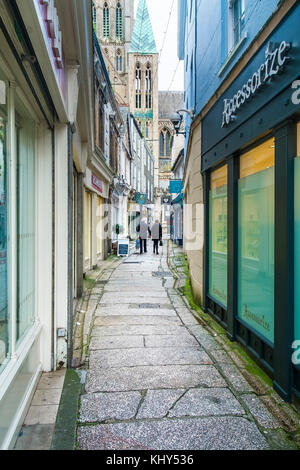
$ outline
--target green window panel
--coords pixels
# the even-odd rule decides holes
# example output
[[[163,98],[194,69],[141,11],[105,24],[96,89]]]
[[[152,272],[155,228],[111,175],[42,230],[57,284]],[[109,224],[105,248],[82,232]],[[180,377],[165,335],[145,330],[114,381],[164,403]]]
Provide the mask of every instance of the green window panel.
[[[253,329],[272,343],[274,342],[274,220],[275,213],[274,182],[274,140],[271,139],[240,158],[241,173],[238,185],[238,202],[239,206],[238,229],[238,316]]]
[[[211,188],[209,194],[209,294],[216,300],[226,307],[227,305],[227,198],[227,165],[211,173]]]

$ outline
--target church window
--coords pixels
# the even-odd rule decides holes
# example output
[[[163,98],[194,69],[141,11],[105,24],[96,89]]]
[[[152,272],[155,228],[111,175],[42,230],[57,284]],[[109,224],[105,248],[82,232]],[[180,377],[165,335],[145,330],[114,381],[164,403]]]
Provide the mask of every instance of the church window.
[[[173,144],[173,138],[170,132],[165,128],[161,131],[160,136],[160,156],[170,157]]]
[[[161,132],[160,135],[160,156],[164,156],[165,139],[165,136],[163,132]]]
[[[120,50],[117,50],[116,59],[116,70],[119,72],[121,72],[123,67],[123,64],[122,55]]]
[[[141,97],[142,93],[141,86],[142,80],[141,82],[142,74],[140,64],[138,63],[136,67],[136,109],[140,109],[141,107]]]
[[[152,77],[151,68],[150,64],[147,64],[146,68],[145,77],[145,87],[146,109],[151,109],[152,107]]]
[[[93,27],[96,34],[97,32],[97,11],[94,5],[93,6]]]
[[[107,2],[104,3],[103,14],[103,37],[108,39],[110,31],[109,22],[109,8]]]
[[[120,40],[122,40],[123,36],[123,24],[122,9],[120,3],[118,2],[116,10],[116,38]]]

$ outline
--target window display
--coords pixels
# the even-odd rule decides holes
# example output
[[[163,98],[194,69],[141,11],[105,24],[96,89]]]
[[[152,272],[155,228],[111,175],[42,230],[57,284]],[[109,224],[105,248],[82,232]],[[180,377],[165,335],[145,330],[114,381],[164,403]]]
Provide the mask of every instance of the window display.
[[[274,339],[274,204],[274,171],[275,149],[274,139],[271,139],[240,157],[240,178],[238,184],[238,196],[239,212],[238,229],[239,233],[238,250],[238,316],[255,330],[272,343]]]
[[[211,179],[209,197],[209,205],[210,209],[209,220],[210,218],[209,227],[209,292],[212,297],[223,304],[226,308],[227,304],[227,166],[224,166],[219,169],[211,173]]]
[[[18,253],[17,262],[18,274],[17,325],[17,340],[20,340],[33,324],[35,317],[35,123],[27,119],[21,118],[16,111],[17,132],[17,184],[17,245]]]
[[[9,329],[8,331],[9,320],[7,286],[7,211],[7,168],[6,145],[7,123],[7,100],[6,85],[4,81],[0,80],[0,371],[3,366],[9,351]]]

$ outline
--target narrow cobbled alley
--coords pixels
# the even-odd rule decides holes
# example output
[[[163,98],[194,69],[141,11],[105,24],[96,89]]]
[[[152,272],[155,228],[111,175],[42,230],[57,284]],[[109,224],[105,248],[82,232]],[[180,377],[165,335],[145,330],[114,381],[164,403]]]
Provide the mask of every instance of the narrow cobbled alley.
[[[276,429],[283,433],[280,423],[271,415],[250,384],[244,379],[223,347],[196,319],[184,299],[173,286],[174,280],[167,263],[166,246],[163,255],[154,255],[149,251],[145,255],[133,254],[115,269],[108,280],[97,283],[99,302],[96,309],[89,347],[88,370],[84,393],[81,397],[77,433],[77,449],[99,449],[118,450],[157,449],[173,450],[178,449],[269,449]],[[283,438],[281,444],[275,439],[279,447],[290,447]]]

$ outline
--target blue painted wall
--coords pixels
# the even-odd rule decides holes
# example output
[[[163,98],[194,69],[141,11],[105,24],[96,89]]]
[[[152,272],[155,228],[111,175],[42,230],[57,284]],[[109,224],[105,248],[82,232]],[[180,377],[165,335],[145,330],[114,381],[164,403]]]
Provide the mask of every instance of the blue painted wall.
[[[232,68],[276,9],[280,0],[244,0],[245,10],[244,31],[247,35],[239,48],[235,51],[226,67],[220,75],[220,70],[229,57],[227,48],[228,28],[228,5],[231,0],[178,0],[179,5],[178,51],[178,57],[185,62],[185,107],[194,108],[197,115],[230,72]],[[186,121],[187,132],[191,121],[187,116]]]

